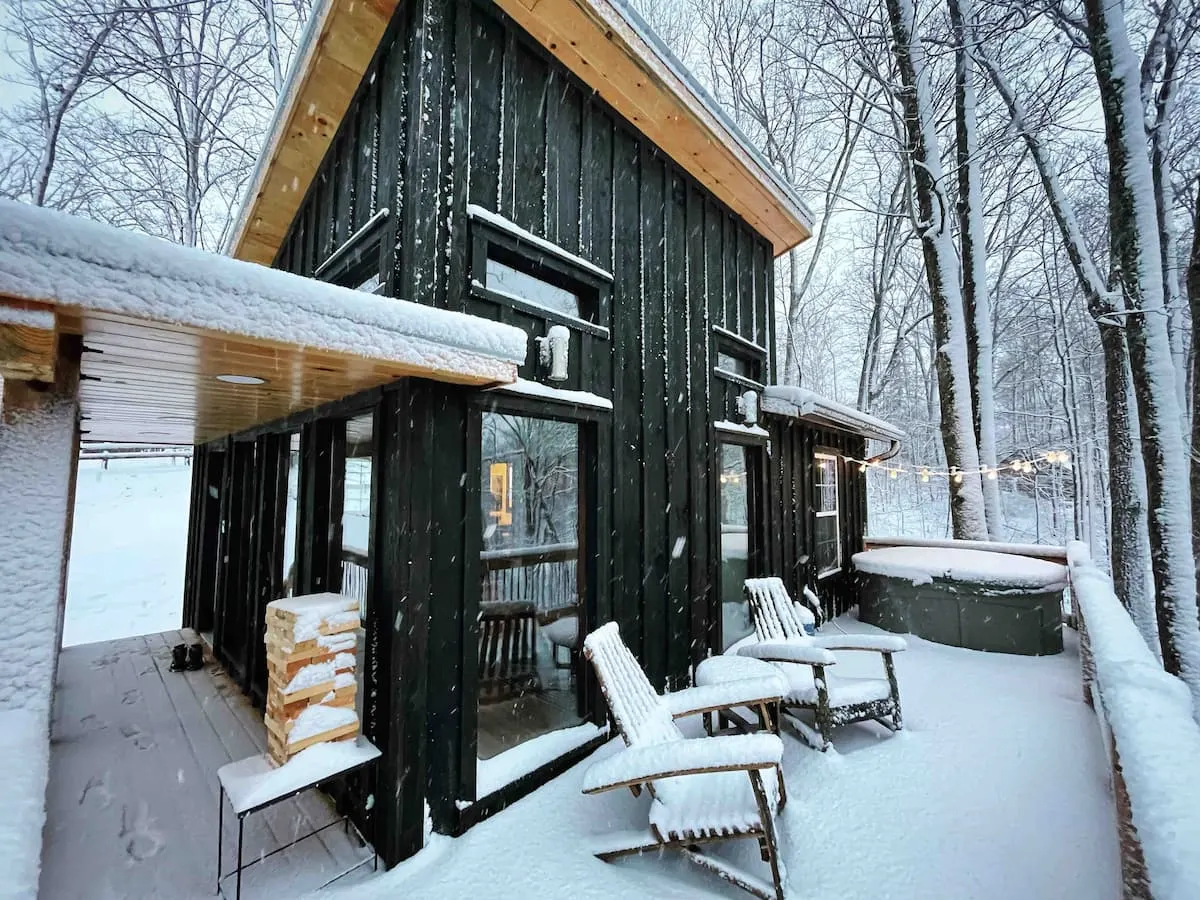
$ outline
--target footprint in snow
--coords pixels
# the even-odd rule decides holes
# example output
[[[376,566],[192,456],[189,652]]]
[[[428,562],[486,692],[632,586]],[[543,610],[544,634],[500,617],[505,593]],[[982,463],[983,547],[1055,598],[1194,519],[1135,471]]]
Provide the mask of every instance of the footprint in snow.
[[[82,790],[78,805],[83,805],[90,794],[94,792],[100,803],[100,808],[105,808],[111,803],[113,796],[107,787],[106,781],[104,777],[97,775],[92,775]]]
[[[122,807],[122,823],[119,838],[124,841],[127,855],[135,862],[142,862],[156,855],[162,848],[165,842],[160,832],[156,829],[154,819],[150,816],[147,803],[140,801],[135,815],[131,817],[128,805]]]
[[[123,737],[132,741],[137,749],[142,750],[148,750],[154,748],[156,745],[154,738],[149,734],[143,731],[136,725],[123,725],[120,730]]]
[[[137,689],[128,689],[122,696],[121,701],[123,705],[132,705],[139,701],[141,697],[140,691]]]

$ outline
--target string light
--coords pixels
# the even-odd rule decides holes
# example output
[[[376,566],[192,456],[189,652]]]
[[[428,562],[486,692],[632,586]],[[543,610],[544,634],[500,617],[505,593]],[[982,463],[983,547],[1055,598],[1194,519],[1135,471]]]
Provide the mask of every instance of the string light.
[[[942,470],[926,465],[913,466],[889,465],[880,461],[863,460],[848,456],[843,457],[847,463],[858,465],[860,472],[864,473],[871,469],[880,469],[886,472],[889,479],[894,480],[901,474],[917,474],[922,482],[927,483],[934,477],[949,478],[955,485],[962,484],[965,476],[977,475],[988,480],[997,480],[1000,474],[1006,472],[1021,475],[1035,474],[1043,465],[1070,468],[1071,456],[1066,450],[1051,450],[1025,458],[1014,458],[1006,463],[995,466],[984,464],[975,469],[961,469],[957,466]]]

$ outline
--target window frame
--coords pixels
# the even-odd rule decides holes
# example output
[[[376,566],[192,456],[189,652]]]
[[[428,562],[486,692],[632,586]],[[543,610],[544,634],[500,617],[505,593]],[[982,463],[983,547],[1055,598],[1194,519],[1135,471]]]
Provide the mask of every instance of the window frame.
[[[468,291],[473,298],[502,306],[606,340],[610,339],[610,330],[599,321],[610,304],[612,281],[570,261],[571,254],[565,250],[555,253],[481,218],[470,218],[471,261]],[[487,262],[489,257],[528,276],[575,294],[580,301],[580,315],[574,316],[517,296],[489,289],[486,283]]]
[[[712,360],[712,371],[715,376],[738,386],[760,392],[764,390],[763,376],[767,366],[768,354],[766,349],[727,329],[717,326],[712,326],[714,345]],[[732,371],[721,366],[718,360],[721,354],[747,364],[749,375]]]
[[[375,295],[387,295],[388,279],[383,271],[381,248],[384,228],[389,216],[389,210],[385,208],[374,214],[370,220],[331,253],[313,272],[313,278],[355,290],[372,275],[378,278],[379,284],[371,293]]]
[[[841,483],[840,458],[836,451],[830,448],[817,447],[813,453],[814,524],[813,547],[814,564],[818,564],[817,555],[817,538],[814,520],[833,517],[836,538],[835,543],[835,562],[833,566],[817,570],[816,578],[822,579],[843,570],[843,536],[841,526],[841,502],[840,491]],[[834,499],[834,508],[830,510],[820,510],[815,507],[821,488],[830,487],[827,483],[819,481],[817,476],[823,467],[817,464],[817,460],[832,460]]]

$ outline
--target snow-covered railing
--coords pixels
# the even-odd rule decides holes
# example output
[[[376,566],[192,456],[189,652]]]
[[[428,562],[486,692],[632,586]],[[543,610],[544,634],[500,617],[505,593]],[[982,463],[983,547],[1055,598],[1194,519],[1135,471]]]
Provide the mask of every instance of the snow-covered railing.
[[[1097,711],[1110,759],[1120,841],[1124,897],[1163,900],[1195,898],[1200,887],[1200,785],[1196,767],[1200,757],[1200,728],[1193,717],[1190,694],[1183,683],[1163,670],[1113,590],[1112,581],[1092,562],[1086,545],[1073,541],[1067,548],[1072,589],[1079,614],[1084,695]]]

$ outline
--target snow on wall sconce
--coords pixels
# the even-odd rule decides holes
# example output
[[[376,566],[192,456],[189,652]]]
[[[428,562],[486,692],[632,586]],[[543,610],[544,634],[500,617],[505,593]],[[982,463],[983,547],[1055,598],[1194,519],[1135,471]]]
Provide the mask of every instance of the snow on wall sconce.
[[[568,352],[570,337],[569,329],[562,325],[554,325],[549,328],[545,337],[540,337],[535,339],[539,349],[539,361],[542,366],[549,369],[548,378],[553,381],[565,381],[568,377]]]
[[[754,425],[758,422],[759,400],[758,395],[755,391],[749,390],[737,397],[736,404],[736,411],[743,417],[744,421],[747,425]]]

